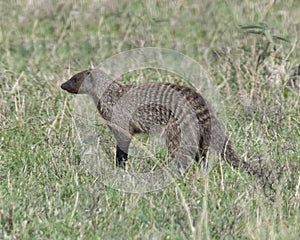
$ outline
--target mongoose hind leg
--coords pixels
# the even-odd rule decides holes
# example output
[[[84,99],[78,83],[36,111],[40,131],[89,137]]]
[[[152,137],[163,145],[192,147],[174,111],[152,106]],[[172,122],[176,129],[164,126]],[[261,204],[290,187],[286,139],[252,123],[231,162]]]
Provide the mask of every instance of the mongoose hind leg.
[[[181,132],[179,126],[176,122],[170,122],[166,125],[165,129],[165,133],[166,145],[168,152],[171,157],[174,157],[174,154],[176,150],[180,145],[181,136],[180,138],[180,136]]]
[[[198,152],[196,153],[195,160],[197,163],[201,163],[201,167],[205,169],[208,167],[207,154],[208,154],[209,138],[206,136],[201,136],[199,140]]]

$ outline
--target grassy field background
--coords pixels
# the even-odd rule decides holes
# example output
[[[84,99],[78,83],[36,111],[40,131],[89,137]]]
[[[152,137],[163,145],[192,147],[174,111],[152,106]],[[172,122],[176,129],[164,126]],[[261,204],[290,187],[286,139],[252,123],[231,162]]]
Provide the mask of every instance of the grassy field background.
[[[300,16],[300,5],[299,1],[154,1],[29,1],[1,1],[0,6],[0,227],[0,239],[298,239],[300,231],[300,187],[299,162],[300,136],[299,79],[296,75],[300,60],[299,42]],[[79,165],[80,157],[74,140],[76,136],[72,123],[72,107],[69,103],[73,97],[61,91],[60,84],[76,72],[95,66],[114,54],[130,49],[150,46],[174,49],[195,59],[207,70],[225,101],[226,117],[225,123],[238,152],[245,160],[273,170],[274,176],[279,176],[274,183],[275,191],[270,191],[262,186],[256,179],[223,163],[217,163],[207,177],[201,178],[196,166],[190,170],[186,176],[160,191],[143,194],[123,193],[105,186]],[[143,79],[143,73],[138,78],[129,77],[123,81],[138,83]],[[113,154],[114,144],[108,144],[108,150]],[[102,132],[111,138],[110,133],[105,127]],[[252,28],[261,23],[261,27]],[[240,26],[251,26],[244,29]]]

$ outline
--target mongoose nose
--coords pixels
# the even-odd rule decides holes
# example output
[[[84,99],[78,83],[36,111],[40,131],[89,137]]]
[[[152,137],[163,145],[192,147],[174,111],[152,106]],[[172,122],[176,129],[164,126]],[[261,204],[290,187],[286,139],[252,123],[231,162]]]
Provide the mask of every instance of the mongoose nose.
[[[74,88],[73,84],[69,81],[66,82],[61,85],[61,87],[62,89],[68,91],[70,93],[77,93],[76,88]]]
[[[63,90],[68,90],[67,86],[67,82],[66,82],[62,84],[61,87]]]

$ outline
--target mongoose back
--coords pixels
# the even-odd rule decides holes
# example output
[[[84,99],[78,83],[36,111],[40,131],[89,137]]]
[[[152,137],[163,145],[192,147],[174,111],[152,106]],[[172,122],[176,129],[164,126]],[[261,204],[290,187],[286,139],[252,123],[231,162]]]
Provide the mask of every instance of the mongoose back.
[[[116,139],[116,165],[123,168],[128,158],[128,148],[133,135],[139,133],[149,133],[152,126],[159,125],[165,126],[166,145],[169,153],[172,156],[181,143],[180,142],[183,134],[192,134],[194,128],[197,133],[197,151],[192,153],[192,157],[197,161],[201,161],[205,163],[205,158],[210,145],[220,153],[223,159],[233,167],[241,167],[247,170],[251,173],[251,169],[248,163],[244,162],[235,152],[232,143],[227,136],[220,123],[214,116],[204,98],[192,88],[170,83],[148,83],[137,86],[129,85],[125,85],[112,80],[107,74],[100,70],[87,70],[78,73],[61,85],[61,88],[73,94],[89,94],[93,99],[101,116],[107,121]],[[190,132],[181,129],[180,124],[191,115],[194,115],[194,123]],[[121,131],[112,124],[115,112],[117,112],[117,119],[118,124],[123,126]],[[121,101],[126,103],[116,111],[116,106]],[[127,103],[131,101],[135,107],[132,111]],[[211,134],[215,130],[216,134]]]

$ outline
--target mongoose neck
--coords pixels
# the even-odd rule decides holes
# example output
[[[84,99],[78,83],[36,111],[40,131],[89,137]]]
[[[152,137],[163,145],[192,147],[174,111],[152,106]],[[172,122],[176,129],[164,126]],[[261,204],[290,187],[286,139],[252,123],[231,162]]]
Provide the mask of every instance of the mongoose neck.
[[[115,81],[113,81],[106,87],[108,88],[101,90],[103,91],[96,91],[91,94],[99,112],[105,120],[110,121],[112,114],[112,110],[114,106],[120,99],[131,87],[131,85],[123,85]]]

